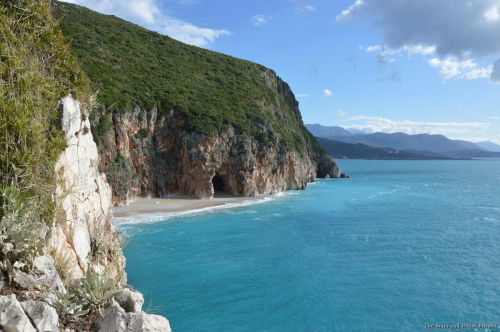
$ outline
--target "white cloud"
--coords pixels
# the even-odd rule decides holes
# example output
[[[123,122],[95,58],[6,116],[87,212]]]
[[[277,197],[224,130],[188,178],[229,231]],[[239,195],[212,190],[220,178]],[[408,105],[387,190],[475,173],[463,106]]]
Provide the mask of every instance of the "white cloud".
[[[316,8],[314,6],[310,5],[306,5],[302,7],[304,11],[307,11],[312,12],[316,11]]]
[[[410,55],[414,54],[425,55],[429,55],[435,53],[437,47],[433,46],[418,44],[414,44],[416,45],[406,45],[402,47],[402,50],[406,51]]]
[[[331,97],[333,96],[333,92],[329,89],[324,89],[323,92],[323,96],[326,97]]]
[[[440,74],[443,79],[460,78],[470,79],[487,78],[491,77],[493,66],[486,67],[482,67],[474,61],[470,59],[460,60],[454,57],[447,57],[443,59],[433,58],[428,61],[428,64],[440,70]]]
[[[257,27],[263,26],[269,23],[269,22],[272,18],[272,17],[260,14],[253,16],[250,20],[250,22],[255,26],[259,26]]]
[[[367,51],[365,52],[373,52],[382,53],[383,49],[384,51],[384,46],[377,44],[369,46],[363,50]]]
[[[230,32],[224,29],[215,29],[200,27],[193,24],[176,18],[166,14],[164,10],[162,10],[158,4],[158,0],[66,0],[66,2],[75,3],[105,14],[114,15],[141,25],[147,28],[169,36],[173,38],[192,45],[199,46],[204,46],[223,36],[229,36]]]
[[[493,56],[499,58],[500,52],[500,0],[476,0],[472,1],[438,0],[399,1],[387,0],[356,0],[352,5],[340,13],[337,17],[337,21],[344,21],[349,18],[368,17],[382,34],[383,41],[382,45],[372,45],[365,50],[383,55],[394,55],[403,52],[410,55],[434,56],[429,64],[441,70],[441,75],[446,78],[461,78],[465,79],[488,78],[500,82],[500,62],[499,69],[492,72],[489,66],[479,65],[481,59],[486,59]]]
[[[296,12],[300,14],[301,13],[314,12],[317,10],[313,4],[308,0],[290,0],[295,4],[295,8]]]
[[[491,116],[487,118],[489,119],[487,120],[490,120],[495,121],[500,120],[500,116]]]
[[[440,134],[453,137],[453,136],[467,134],[472,132],[483,131],[487,130],[491,125],[491,123],[485,122],[423,122],[407,120],[394,120],[382,117],[373,117],[360,115],[349,118],[349,121],[356,122],[354,124],[346,126],[347,128],[367,131],[370,132],[384,132],[388,133],[401,132],[408,134],[419,134],[423,133],[432,134]]]
[[[307,98],[311,96],[310,94],[304,93],[299,93],[295,94],[295,97],[300,98]]]
[[[440,74],[443,79],[459,78],[470,79],[488,78],[492,77],[493,70],[493,66],[483,67],[473,60],[471,59],[466,59],[462,60],[453,56],[448,56],[443,58],[435,57],[427,61],[429,65],[440,70]],[[365,52],[377,53],[379,63],[385,64],[385,56],[396,55],[403,53],[410,55],[416,54],[425,56],[435,54],[436,49],[435,46],[421,45],[406,45],[398,49],[392,49],[382,45],[377,44],[366,47]]]
[[[335,116],[337,119],[345,119],[349,114],[346,112],[342,110],[339,110]]]
[[[498,4],[494,4],[484,13],[484,17],[487,21],[492,22],[498,21],[500,18],[500,4],[496,3]]]
[[[352,16],[352,15],[356,10],[360,8],[364,5],[364,1],[362,0],[356,0],[354,4],[353,4],[348,8],[347,9],[342,11],[336,18],[337,21],[342,21],[347,19]]]
[[[203,28],[193,25],[193,24],[176,19],[171,18],[158,25],[158,31],[171,37],[189,44],[197,46],[203,46],[221,37],[230,35],[230,32],[226,30],[216,30],[207,28]]]

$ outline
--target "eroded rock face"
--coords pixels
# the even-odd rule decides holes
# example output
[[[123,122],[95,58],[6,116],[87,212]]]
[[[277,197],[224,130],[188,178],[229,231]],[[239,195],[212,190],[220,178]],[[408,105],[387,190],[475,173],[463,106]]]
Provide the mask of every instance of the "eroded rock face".
[[[29,301],[22,302],[21,305],[25,312],[29,317],[31,321],[39,332],[59,332],[59,328],[58,315],[55,309],[46,303],[39,301],[27,300]]]
[[[23,296],[24,302],[20,303],[15,295],[0,296],[0,332],[55,332],[59,331],[59,316],[52,305],[57,293],[66,291],[52,256],[61,255],[64,259],[71,258],[70,271],[66,271],[66,279],[74,279],[83,277],[86,270],[90,268],[108,273],[119,272],[112,269],[107,269],[106,262],[92,260],[93,240],[98,236],[109,245],[114,246],[118,245],[110,219],[111,191],[104,175],[97,171],[99,156],[91,134],[89,120],[81,110],[79,102],[70,97],[65,97],[60,104],[60,109],[67,147],[58,160],[55,169],[57,173],[56,204],[56,217],[48,233],[45,251],[48,255],[36,257],[33,262],[33,269],[28,272],[14,267],[11,273],[12,284]],[[100,331],[111,332],[123,331],[132,332],[161,331],[170,332],[168,319],[142,312],[143,295],[129,288],[123,288],[116,296],[106,310],[106,316],[99,321]],[[124,268],[125,261],[122,255],[120,262],[108,262],[111,267],[117,270]],[[30,290],[39,290],[35,293],[44,298],[31,299]],[[4,283],[4,276],[0,272],[0,289]],[[119,252],[119,248],[112,247]]]
[[[127,312],[135,312],[133,313],[141,312],[144,302],[144,298],[142,294],[130,288],[124,288],[118,293],[114,297],[115,301]]]
[[[52,292],[65,292],[65,287],[55,267],[53,258],[48,256],[39,256],[34,259],[33,264],[33,270],[29,274],[18,269],[13,269],[12,279],[14,284],[20,288],[27,289],[48,290]]]
[[[112,303],[107,309],[102,318],[98,320],[97,325],[99,329],[98,332],[111,332],[109,331],[118,332],[171,332],[171,328],[168,320],[162,316],[143,313],[140,308],[138,311],[128,311],[117,302],[114,299]],[[139,305],[142,306],[142,301]]]
[[[36,332],[36,330],[31,323],[30,320],[24,311],[21,305],[13,294],[8,296],[0,296],[0,328],[5,332]]]
[[[126,203],[129,198],[154,196],[161,197],[176,193],[186,194],[198,198],[211,198],[217,189],[233,195],[254,196],[261,194],[270,194],[290,189],[302,189],[317,177],[340,177],[340,172],[336,163],[319,146],[304,128],[302,134],[305,143],[297,149],[292,149],[282,142],[262,142],[243,134],[239,136],[231,126],[223,132],[211,135],[205,135],[189,130],[189,125],[183,115],[177,111],[160,112],[156,109],[147,110],[139,108],[112,113],[100,110],[93,118],[92,123],[94,129],[98,130],[96,137],[101,158],[100,169],[106,173],[113,190],[113,203],[118,204]],[[277,77],[275,73],[269,70],[262,73],[267,86],[285,102],[302,128],[302,121],[297,102],[287,84]],[[278,116],[282,110],[270,105],[262,107],[262,111]],[[295,123],[292,130],[299,130]],[[270,128],[262,127],[264,132]]]
[[[75,277],[81,277],[88,267],[92,241],[97,235],[107,239],[115,238],[109,214],[111,203],[111,190],[104,175],[98,172],[99,155],[90,128],[90,123],[87,115],[83,113],[79,102],[70,96],[61,100],[59,108],[62,118],[62,126],[65,136],[67,147],[58,160],[55,166],[57,177],[56,200],[57,204],[56,219],[49,232],[47,240],[49,252],[64,256],[68,255],[76,262],[75,267],[70,273]]]

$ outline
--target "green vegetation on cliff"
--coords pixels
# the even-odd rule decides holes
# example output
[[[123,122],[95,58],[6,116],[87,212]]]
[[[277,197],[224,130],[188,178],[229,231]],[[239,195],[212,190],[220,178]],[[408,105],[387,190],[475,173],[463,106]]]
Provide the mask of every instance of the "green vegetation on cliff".
[[[209,134],[220,132],[232,125],[238,134],[246,134],[265,144],[282,144],[301,153],[306,145],[316,150],[318,146],[303,126],[297,104],[287,84],[278,79],[275,89],[270,88],[270,78],[274,78],[274,73],[260,65],[185,44],[112,16],[106,16],[76,5],[56,2],[55,15],[61,19],[61,27],[81,67],[91,80],[94,89],[99,91],[98,101],[108,110],[121,111],[137,106],[147,108],[157,107],[160,112],[179,111],[186,119],[186,130]]]
[[[82,101],[84,107],[89,107],[91,96],[88,81],[72,55],[58,26],[58,22],[51,17],[50,1],[40,0],[9,0],[0,2],[0,279],[7,275],[7,284],[1,283],[0,288],[7,293],[26,290],[14,278],[14,269],[32,273],[34,257],[46,254],[46,232],[55,220],[55,198],[56,184],[55,163],[66,147],[66,143],[61,127],[60,114],[57,110],[59,99],[70,94]],[[115,277],[112,271],[100,275],[89,267],[84,278],[77,280],[68,280],[69,271],[78,263],[70,256],[63,256],[55,252],[49,252],[55,259],[54,266],[66,284],[67,293],[56,294],[55,304],[61,319],[61,328],[70,325],[80,332],[86,320],[93,319],[110,300],[121,282],[121,272]],[[118,243],[100,240],[92,242],[91,261],[99,264],[104,260],[118,264],[120,249]],[[40,290],[47,285],[39,284]]]
[[[0,1],[0,198],[0,267],[6,268],[6,263],[18,261],[29,264],[31,259],[40,252],[44,239],[43,227],[46,223],[51,222],[54,210],[53,197],[55,186],[54,163],[65,146],[56,108],[59,98],[70,93],[81,96],[87,92],[87,83],[71,54],[56,23],[51,17],[48,3],[44,1],[26,0]],[[1,249],[5,248],[12,248],[7,251]]]

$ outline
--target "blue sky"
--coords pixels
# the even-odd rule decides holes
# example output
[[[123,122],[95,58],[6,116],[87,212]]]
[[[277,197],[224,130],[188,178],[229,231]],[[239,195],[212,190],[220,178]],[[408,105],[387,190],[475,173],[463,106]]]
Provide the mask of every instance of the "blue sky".
[[[453,0],[272,0],[235,1],[225,0],[70,0],[74,2],[107,14],[113,14],[185,42],[256,62],[272,68],[289,84],[299,100],[304,122],[341,126],[371,131],[418,133],[439,133],[454,138],[500,142],[500,12],[500,0],[457,1]]]

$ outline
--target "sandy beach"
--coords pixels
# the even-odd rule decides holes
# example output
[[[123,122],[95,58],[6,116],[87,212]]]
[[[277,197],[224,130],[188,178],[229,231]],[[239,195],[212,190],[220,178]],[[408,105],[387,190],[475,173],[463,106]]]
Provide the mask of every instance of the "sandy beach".
[[[261,199],[266,196],[252,197],[245,197],[226,195],[217,195],[216,197],[209,199],[195,199],[188,196],[177,195],[167,198],[141,198],[129,203],[129,205],[121,207],[115,207],[112,209],[114,217],[130,217],[144,214],[172,212],[182,212],[201,209],[203,208],[219,206],[228,204],[232,204]]]

